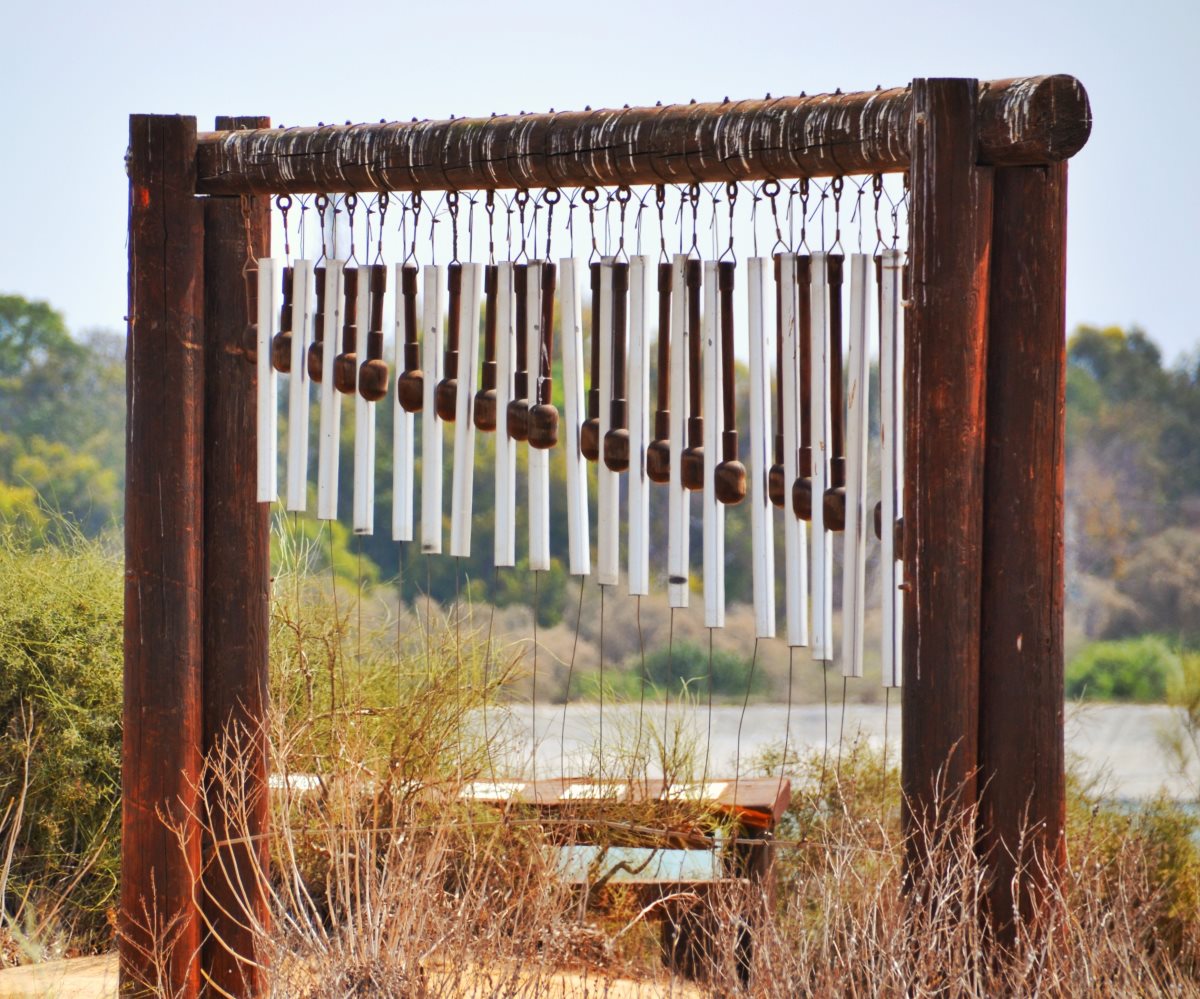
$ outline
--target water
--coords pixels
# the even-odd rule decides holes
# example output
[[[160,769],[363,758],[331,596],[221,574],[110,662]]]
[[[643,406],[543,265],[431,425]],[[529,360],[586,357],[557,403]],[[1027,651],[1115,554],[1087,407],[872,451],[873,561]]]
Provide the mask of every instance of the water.
[[[595,773],[590,762],[602,738],[606,757],[619,747],[654,747],[664,729],[691,746],[690,754],[698,770],[707,763],[708,775],[717,778],[749,773],[761,752],[781,749],[786,732],[789,746],[802,753],[829,747],[830,759],[835,759],[841,730],[847,742],[861,736],[877,749],[886,746],[890,757],[899,758],[900,712],[898,706],[851,704],[831,704],[827,714],[822,705],[751,704],[742,718],[741,705],[714,705],[710,716],[705,705],[672,705],[664,723],[664,704],[648,701],[640,715],[637,705],[609,706],[601,713],[596,704],[519,706],[488,712],[488,734],[500,737],[505,775],[546,777]],[[1106,794],[1125,799],[1145,799],[1161,791],[1180,798],[1196,798],[1198,786],[1176,772],[1164,740],[1177,724],[1176,710],[1160,705],[1098,705],[1066,706],[1066,745],[1069,763],[1083,776],[1097,778]],[[531,765],[530,748],[531,720],[536,731],[537,754]],[[651,772],[657,776],[659,752],[650,748]]]

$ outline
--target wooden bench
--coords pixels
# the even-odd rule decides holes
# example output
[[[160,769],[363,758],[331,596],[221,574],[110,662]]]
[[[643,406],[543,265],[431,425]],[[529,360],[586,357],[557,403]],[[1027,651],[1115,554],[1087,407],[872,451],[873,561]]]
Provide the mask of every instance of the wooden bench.
[[[748,979],[754,927],[773,897],[773,832],[791,801],[790,781],[773,778],[711,779],[702,783],[669,783],[656,779],[599,782],[584,778],[472,781],[459,792],[463,799],[538,816],[556,852],[554,861],[561,876],[583,894],[585,904],[603,908],[615,890],[636,893],[642,907],[660,919],[664,964],[691,978],[703,978],[719,936],[721,914],[714,905],[722,886],[747,886],[748,908],[735,916],[736,960],[742,980]]]

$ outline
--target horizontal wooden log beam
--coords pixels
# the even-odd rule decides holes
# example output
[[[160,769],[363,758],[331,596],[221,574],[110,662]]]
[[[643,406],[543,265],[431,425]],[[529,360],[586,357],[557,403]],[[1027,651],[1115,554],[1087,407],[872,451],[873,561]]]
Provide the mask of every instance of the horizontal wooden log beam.
[[[901,171],[909,167],[912,90],[908,87],[870,92],[653,107],[389,123],[211,132],[199,136],[197,192],[216,195],[431,190],[507,189],[757,180]],[[1091,129],[1091,110],[1084,87],[1071,76],[1056,75],[979,83],[977,131],[979,163],[1002,165],[1046,164],[1066,160],[1084,146]]]

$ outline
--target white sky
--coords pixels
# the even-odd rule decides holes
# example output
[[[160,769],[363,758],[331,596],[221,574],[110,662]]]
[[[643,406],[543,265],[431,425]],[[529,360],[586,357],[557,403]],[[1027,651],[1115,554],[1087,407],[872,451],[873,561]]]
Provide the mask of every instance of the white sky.
[[[125,242],[127,191],[123,162],[130,112],[193,113],[204,130],[217,114],[267,114],[278,124],[464,115],[759,96],[900,85],[917,76],[972,76],[982,79],[1055,72],[1074,73],[1088,89],[1096,119],[1091,141],[1071,164],[1068,323],[1141,324],[1172,359],[1200,342],[1195,308],[1185,308],[1200,262],[1200,131],[1191,120],[1187,87],[1200,50],[1200,0],[1028,0],[1006,3],[948,0],[850,3],[836,19],[830,3],[596,3],[360,3],[140,2],[40,2],[7,5],[0,62],[0,107],[6,135],[0,150],[0,185],[7,201],[0,238],[0,292],[50,300],[76,330],[99,326],[121,330],[126,301]]]

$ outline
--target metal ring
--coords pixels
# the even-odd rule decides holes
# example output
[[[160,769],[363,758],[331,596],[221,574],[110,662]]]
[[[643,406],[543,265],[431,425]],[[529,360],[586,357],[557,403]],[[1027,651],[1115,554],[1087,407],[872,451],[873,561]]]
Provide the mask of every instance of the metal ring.
[[[599,201],[599,192],[597,188],[593,186],[584,187],[580,197],[583,203],[589,206],[593,206]]]
[[[542,199],[545,204],[552,206],[558,203],[561,199],[561,193],[558,188],[548,188],[544,191]]]

